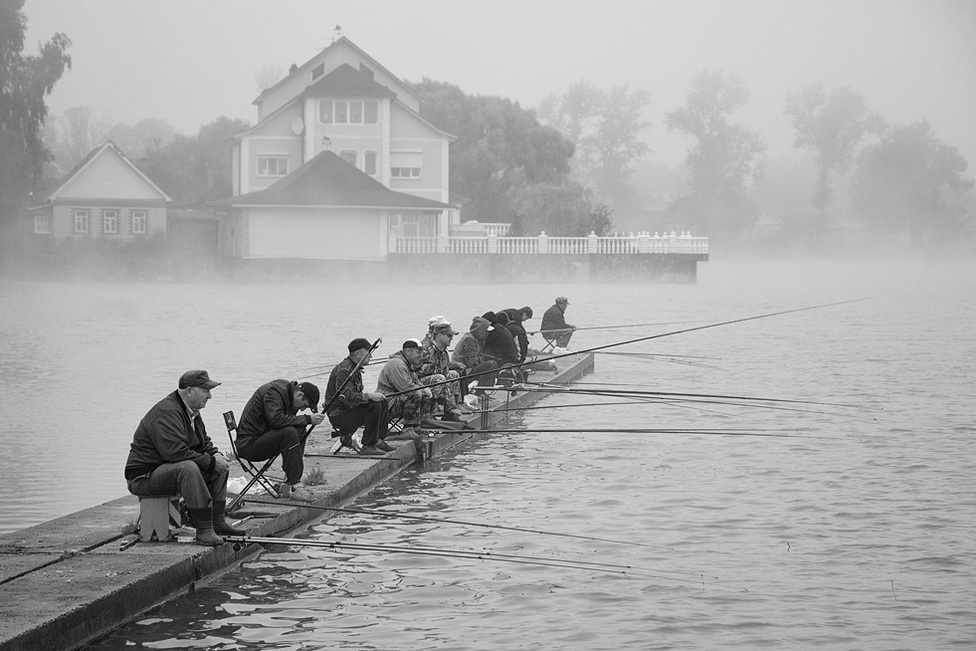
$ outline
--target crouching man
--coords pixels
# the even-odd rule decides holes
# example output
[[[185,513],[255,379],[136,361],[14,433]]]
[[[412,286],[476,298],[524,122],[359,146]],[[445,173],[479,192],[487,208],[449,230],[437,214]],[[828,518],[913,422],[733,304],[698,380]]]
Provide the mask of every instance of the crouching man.
[[[186,504],[192,526],[196,529],[196,543],[208,546],[219,546],[223,541],[218,535],[245,535],[246,531],[231,526],[225,519],[226,487],[230,465],[208,437],[200,412],[211,398],[211,389],[221,384],[211,380],[205,370],[190,370],[181,376],[177,390],[162,399],[143,417],[134,434],[125,468],[125,475],[129,491],[139,496],[180,494]]]

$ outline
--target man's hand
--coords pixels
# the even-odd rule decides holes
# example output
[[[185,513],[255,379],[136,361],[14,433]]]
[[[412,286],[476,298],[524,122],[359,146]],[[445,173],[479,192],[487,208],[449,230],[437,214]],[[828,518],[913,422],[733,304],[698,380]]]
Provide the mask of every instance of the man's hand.
[[[421,395],[425,398],[432,398],[433,394],[431,389],[427,387],[426,387],[421,390]]]
[[[214,470],[215,473],[229,473],[230,467],[228,460],[221,454],[217,453],[213,455],[215,461]]]
[[[366,396],[370,401],[377,402],[382,402],[386,400],[386,396],[381,393],[367,393]]]
[[[325,414],[317,413],[309,414],[312,424],[316,426],[320,424],[325,420],[326,416]]]

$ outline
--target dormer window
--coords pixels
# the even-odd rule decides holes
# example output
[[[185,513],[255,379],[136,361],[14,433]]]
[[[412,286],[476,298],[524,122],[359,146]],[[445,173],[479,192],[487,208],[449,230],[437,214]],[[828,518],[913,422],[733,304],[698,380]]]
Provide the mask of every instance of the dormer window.
[[[325,100],[319,102],[319,122],[323,124],[376,124],[378,112],[376,100]]]
[[[321,63],[312,70],[311,77],[313,81],[321,77],[324,73],[324,63]]]

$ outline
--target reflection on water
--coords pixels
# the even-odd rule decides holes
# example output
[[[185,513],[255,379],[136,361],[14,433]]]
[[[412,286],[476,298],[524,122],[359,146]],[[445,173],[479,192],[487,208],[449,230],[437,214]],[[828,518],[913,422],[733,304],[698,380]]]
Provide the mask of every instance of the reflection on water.
[[[972,590],[976,502],[972,488],[976,286],[973,264],[933,270],[814,265],[736,265],[704,264],[698,286],[447,287],[406,300],[390,289],[370,288],[370,299],[327,287],[83,286],[89,301],[72,301],[59,327],[37,318],[70,286],[0,285],[6,299],[13,293],[26,310],[0,319],[5,334],[36,328],[40,343],[15,355],[21,378],[4,377],[19,406],[4,402],[4,417],[52,453],[15,472],[36,483],[35,510],[65,495],[49,481],[86,482],[90,501],[120,495],[122,461],[134,423],[187,366],[204,366],[223,382],[204,415],[217,433],[220,411],[239,408],[260,381],[335,361],[352,336],[385,336],[386,345],[420,334],[429,315],[447,313],[457,323],[489,308],[527,303],[540,311],[558,294],[570,293],[570,321],[579,324],[686,321],[697,324],[861,296],[873,300],[638,344],[625,350],[711,357],[712,369],[643,357],[600,355],[589,381],[650,390],[791,398],[843,405],[786,405],[765,409],[682,401],[527,411],[515,423],[525,431],[487,436],[446,457],[405,472],[357,501],[357,507],[641,542],[642,546],[625,546],[548,535],[344,514],[309,528],[306,536],[628,564],[638,568],[627,577],[586,570],[390,553],[274,547],[198,592],[162,607],[92,648],[380,649],[663,648],[907,648],[964,647],[976,638],[976,597]],[[19,388],[33,365],[45,367],[56,383],[71,383],[53,429],[22,415],[33,401]],[[581,428],[759,428],[791,438],[694,435],[554,433],[570,423]],[[637,336],[632,332],[578,332],[579,348]],[[82,439],[92,456],[72,472],[66,456]],[[179,320],[188,291],[201,297],[188,325]],[[546,397],[545,405],[600,402],[591,396]],[[268,305],[295,309],[283,322]],[[139,342],[118,334],[139,323]],[[5,515],[21,494],[2,497]],[[86,338],[97,342],[94,350],[71,345]]]

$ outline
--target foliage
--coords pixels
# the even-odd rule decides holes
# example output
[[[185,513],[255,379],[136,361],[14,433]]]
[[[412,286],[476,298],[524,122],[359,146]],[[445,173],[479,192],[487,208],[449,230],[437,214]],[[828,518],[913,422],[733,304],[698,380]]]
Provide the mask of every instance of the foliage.
[[[572,181],[565,181],[559,184],[537,184],[522,186],[513,190],[510,199],[514,214],[511,233],[516,236],[534,236],[544,231],[548,236],[583,236],[594,232],[599,236],[607,236],[612,226],[611,211],[606,205],[595,203],[591,191]]]
[[[231,138],[251,127],[248,122],[221,116],[213,122],[202,127],[196,136],[176,135],[168,145],[156,151],[150,152],[138,162],[140,169],[173,199],[175,204],[204,202],[230,196],[232,192],[231,153]]]
[[[686,162],[690,172],[690,200],[683,202],[683,212],[700,231],[715,236],[740,234],[755,214],[745,196],[747,184],[760,178],[760,156],[767,147],[758,134],[730,120],[732,114],[748,102],[749,92],[737,76],[726,76],[722,71],[705,70],[696,75],[684,105],[666,114],[666,124],[669,131],[677,130],[697,140],[689,150]]]
[[[40,132],[47,113],[46,98],[71,62],[70,57],[66,52],[71,43],[63,33],[57,33],[45,44],[41,45],[39,56],[26,56],[22,54],[27,21],[22,11],[24,0],[0,0],[0,152],[0,229],[12,224],[25,205],[30,192],[39,188],[42,166],[51,156],[44,147]]]
[[[897,127],[884,135],[879,143],[866,147],[860,155],[854,183],[854,203],[872,229],[884,233],[908,231],[915,238],[933,240],[942,237],[953,237],[968,227],[967,214],[957,203],[962,193],[973,188],[974,182],[961,177],[967,168],[967,162],[957,149],[944,143],[936,137],[926,120],[909,125]]]
[[[465,218],[486,222],[510,222],[514,212],[510,202],[514,190],[536,184],[560,184],[567,178],[573,146],[555,129],[541,125],[533,111],[522,109],[517,102],[494,96],[468,96],[456,85],[424,79],[421,83],[408,84],[422,99],[421,116],[439,129],[456,136],[457,140],[452,144],[450,160],[451,191],[463,201]]]
[[[878,115],[870,113],[862,96],[847,87],[837,88],[828,95],[820,83],[807,86],[798,94],[788,96],[785,113],[791,116],[795,133],[794,148],[810,148],[816,152],[819,171],[812,202],[820,217],[819,228],[825,226],[825,211],[832,202],[832,173],[847,168],[865,135],[872,132],[877,133],[883,129],[883,121]]]
[[[632,166],[650,151],[650,146],[639,138],[651,123],[643,119],[643,112],[651,100],[649,93],[640,89],[632,90],[626,85],[613,86],[609,91],[603,91],[581,80],[561,95],[552,95],[541,101],[539,109],[543,122],[556,128],[576,145],[576,155],[573,160],[574,171],[580,181],[594,189],[600,198],[619,206],[633,206],[637,203],[635,191],[630,183]]]

